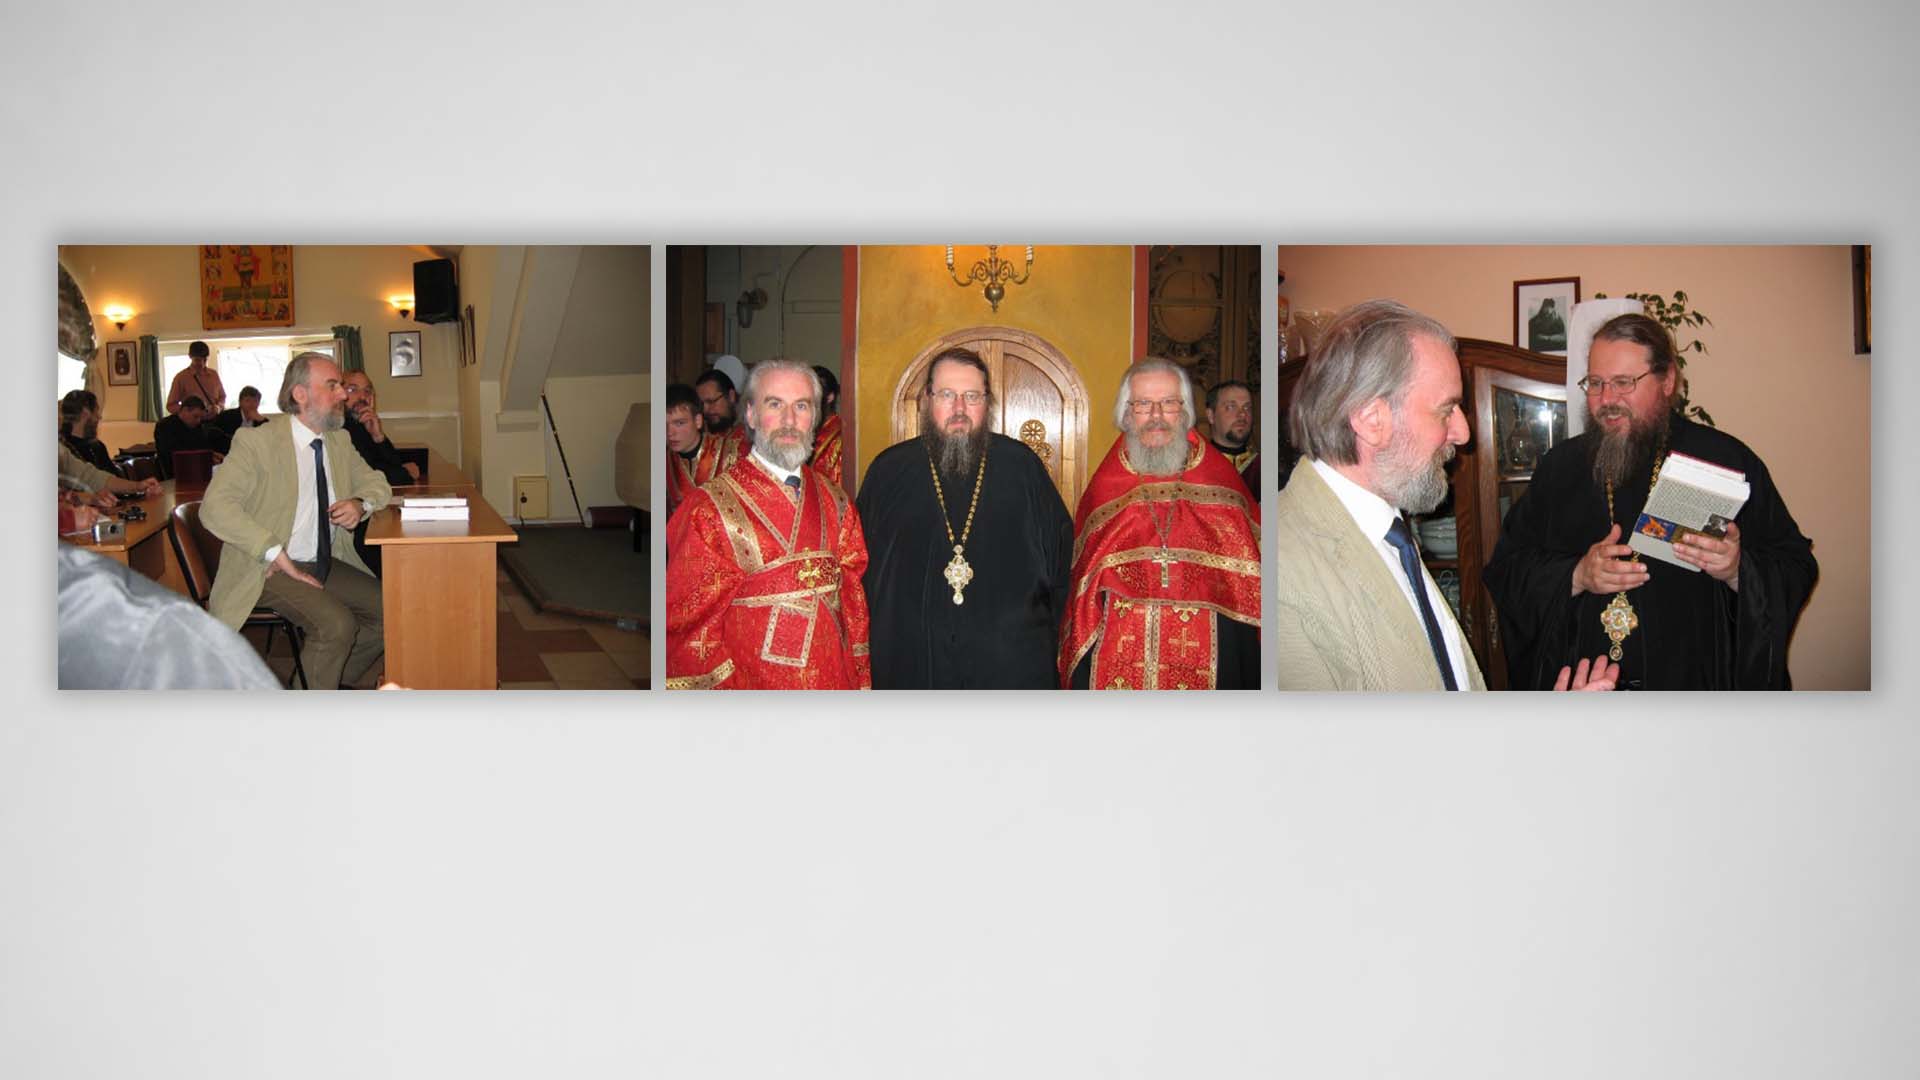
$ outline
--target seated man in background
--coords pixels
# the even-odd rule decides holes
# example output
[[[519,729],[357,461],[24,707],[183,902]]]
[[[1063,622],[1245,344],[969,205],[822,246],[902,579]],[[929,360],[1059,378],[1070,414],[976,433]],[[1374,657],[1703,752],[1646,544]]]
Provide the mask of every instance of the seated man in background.
[[[155,495],[161,492],[160,482],[152,477],[142,481],[120,478],[97,468],[73,454],[64,441],[57,441],[57,474],[60,485],[65,489],[99,497],[92,504],[107,509],[115,505],[115,495]]]
[[[419,467],[405,460],[387,437],[380,417],[370,377],[362,371],[344,374],[341,385],[346,396],[345,428],[356,450],[367,463],[382,472],[393,485],[402,486],[418,482]]]
[[[238,432],[230,460],[213,476],[201,507],[201,522],[225,543],[207,607],[214,617],[237,631],[255,605],[265,602],[304,630],[303,663],[312,689],[329,689],[361,681],[375,669],[384,653],[381,587],[352,549],[352,531],[365,516],[388,503],[392,491],[385,477],[366,465],[343,432],[344,396],[339,368],[323,354],[303,351],[288,365],[278,401],[286,421]]]
[[[182,401],[178,412],[164,418],[154,425],[154,440],[161,479],[172,479],[175,474],[174,454],[184,451],[211,451],[215,465],[221,462],[231,443],[223,432],[206,423],[206,410],[200,398],[190,395]]]
[[[82,389],[71,391],[62,398],[60,405],[60,439],[75,456],[102,471],[115,476],[124,477],[124,473],[114,465],[105,445],[97,437],[100,413],[96,395],[89,391]]]
[[[238,407],[222,411],[211,419],[210,423],[230,439],[242,427],[255,427],[266,423],[269,418],[259,411],[261,392],[253,386],[246,386],[238,393]]]

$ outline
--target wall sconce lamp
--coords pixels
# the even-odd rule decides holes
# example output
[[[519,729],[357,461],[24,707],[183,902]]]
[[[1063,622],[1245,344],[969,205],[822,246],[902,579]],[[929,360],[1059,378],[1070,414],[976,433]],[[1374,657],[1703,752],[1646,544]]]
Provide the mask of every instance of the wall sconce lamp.
[[[993,311],[997,312],[999,302],[1005,297],[1005,284],[1023,285],[1030,279],[1034,255],[1033,245],[1025,246],[1025,268],[1016,275],[1011,261],[1000,260],[997,255],[998,245],[988,245],[988,259],[975,262],[966,278],[962,278],[955,269],[954,245],[945,245],[946,266],[957,285],[964,287],[974,283],[985,282],[983,293]]]
[[[118,330],[123,331],[128,322],[132,320],[135,313],[122,306],[114,306],[103,309],[103,314],[108,320],[113,322]]]
[[[402,319],[406,319],[414,308],[415,298],[411,295],[398,295],[388,297],[387,301],[398,313]]]
[[[754,312],[765,308],[768,302],[768,296],[764,288],[756,288],[743,292],[736,303],[737,324],[743,329],[750,327]]]

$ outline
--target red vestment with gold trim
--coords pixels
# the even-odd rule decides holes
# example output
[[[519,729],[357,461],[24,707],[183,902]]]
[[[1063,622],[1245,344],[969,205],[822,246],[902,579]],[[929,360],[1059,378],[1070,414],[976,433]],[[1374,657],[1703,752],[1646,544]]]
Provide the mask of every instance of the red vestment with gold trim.
[[[703,434],[697,453],[691,462],[676,452],[668,450],[668,502],[669,518],[694,490],[731,466],[736,459],[732,455],[738,444],[733,440],[710,434]]]
[[[1259,628],[1260,584],[1258,506],[1227,459],[1189,431],[1190,454],[1179,476],[1142,476],[1127,461],[1124,437],[1116,442],[1091,479],[1078,505],[1070,603],[1061,627],[1058,666],[1062,688],[1071,686],[1074,669],[1091,652],[1091,688],[1210,688],[1216,685],[1219,642],[1213,615]]]
[[[827,417],[816,433],[815,446],[810,465],[837,484],[843,482],[843,426],[841,417],[837,413]]]
[[[806,467],[797,506],[786,487],[753,460],[747,458],[693,492],[669,523],[667,583],[667,689],[862,689],[870,687],[869,619],[861,580],[868,560],[858,515],[837,485]]]

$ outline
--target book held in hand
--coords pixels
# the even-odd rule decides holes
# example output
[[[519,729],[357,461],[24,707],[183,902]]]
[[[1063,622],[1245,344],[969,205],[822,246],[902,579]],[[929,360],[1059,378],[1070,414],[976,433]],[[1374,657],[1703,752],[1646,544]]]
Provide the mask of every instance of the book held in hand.
[[[1661,467],[1660,473],[1627,543],[1639,553],[1692,571],[1700,568],[1677,557],[1673,544],[1692,533],[1724,538],[1727,525],[1732,522],[1749,497],[1750,488],[1743,474],[1684,454],[1670,453]]]

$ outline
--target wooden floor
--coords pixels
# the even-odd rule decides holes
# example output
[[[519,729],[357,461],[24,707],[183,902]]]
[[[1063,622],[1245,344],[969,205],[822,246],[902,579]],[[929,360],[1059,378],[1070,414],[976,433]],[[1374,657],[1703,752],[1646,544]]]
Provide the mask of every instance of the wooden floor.
[[[498,671],[502,690],[643,689],[649,688],[649,640],[643,633],[618,629],[613,623],[537,611],[503,569],[498,575]],[[290,654],[282,636],[277,636],[267,664],[284,682],[291,668]],[[248,635],[258,649],[265,636],[256,630]]]

